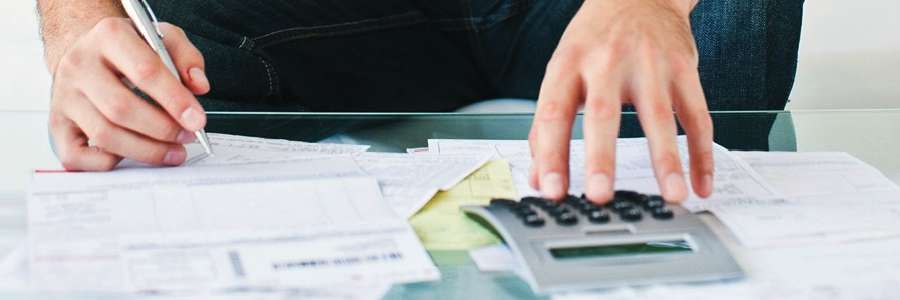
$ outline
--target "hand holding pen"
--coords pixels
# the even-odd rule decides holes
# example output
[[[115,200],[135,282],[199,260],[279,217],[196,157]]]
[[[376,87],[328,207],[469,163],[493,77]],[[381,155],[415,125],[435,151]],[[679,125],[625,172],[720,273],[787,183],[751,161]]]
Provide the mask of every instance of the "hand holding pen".
[[[76,37],[67,45],[57,61],[50,63],[53,76],[53,83],[49,125],[56,153],[66,170],[97,171],[111,170],[124,158],[155,165],[175,166],[184,163],[187,157],[183,144],[193,142],[197,133],[207,125],[205,112],[194,95],[202,95],[209,91],[210,85],[205,73],[204,59],[180,28],[164,23],[159,23],[159,30],[178,75],[174,75],[159,56],[142,37],[129,18],[109,17],[99,21],[94,27]],[[154,100],[156,104],[145,101],[136,95],[121,78],[125,78]]]

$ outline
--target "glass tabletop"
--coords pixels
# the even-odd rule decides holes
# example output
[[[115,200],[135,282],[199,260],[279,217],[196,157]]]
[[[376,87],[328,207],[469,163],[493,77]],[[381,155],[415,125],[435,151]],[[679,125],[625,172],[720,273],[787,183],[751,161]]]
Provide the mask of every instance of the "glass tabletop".
[[[428,139],[527,139],[533,115],[529,114],[456,114],[452,113],[360,114],[340,114],[265,112],[210,112],[207,131],[316,142],[355,143],[373,145],[370,151],[393,152],[405,152],[407,148],[426,147]],[[875,166],[896,182],[900,183],[900,158],[897,154],[900,147],[900,110],[842,110],[838,111],[767,111],[715,112],[711,113],[715,131],[715,141],[731,150],[768,151],[832,151],[847,152]],[[430,251],[432,256],[442,273],[442,281],[395,286],[388,295],[388,299],[452,299],[473,297],[496,299],[517,299],[540,298],[531,292],[527,285],[511,273],[483,273],[478,270],[465,251]],[[643,137],[636,113],[623,113],[619,137]],[[582,115],[578,115],[573,128],[573,139],[582,139]]]

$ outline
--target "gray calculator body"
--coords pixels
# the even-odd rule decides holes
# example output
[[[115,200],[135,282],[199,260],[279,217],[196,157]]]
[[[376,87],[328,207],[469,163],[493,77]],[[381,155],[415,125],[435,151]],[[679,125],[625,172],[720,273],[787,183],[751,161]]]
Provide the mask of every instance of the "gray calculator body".
[[[669,215],[649,214],[640,199],[647,199],[647,195],[641,195],[635,200],[624,200],[617,196],[614,202],[633,202],[629,214],[641,209],[643,216],[625,215],[608,205],[592,207],[589,201],[570,199],[559,204],[543,204],[529,196],[532,205],[508,200],[496,200],[487,206],[465,206],[461,208],[467,216],[485,225],[501,237],[509,247],[522,270],[520,274],[536,293],[546,293],[625,286],[731,279],[742,277],[744,273],[726,248],[709,228],[695,215],[680,207],[663,204],[662,210]],[[543,219],[542,225],[533,221]],[[588,218],[588,212],[597,217]]]

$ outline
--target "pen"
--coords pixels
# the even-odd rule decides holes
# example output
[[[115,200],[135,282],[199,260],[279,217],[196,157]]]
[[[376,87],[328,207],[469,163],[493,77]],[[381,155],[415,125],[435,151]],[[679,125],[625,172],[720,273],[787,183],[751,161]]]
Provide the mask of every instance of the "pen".
[[[177,79],[181,82],[181,78],[177,69],[163,42],[163,35],[158,26],[158,20],[150,7],[145,0],[121,0],[123,6],[130,19],[131,19],[140,33],[153,50],[157,53],[165,65]],[[208,137],[204,129],[195,132],[196,137],[207,155],[212,155],[213,151],[209,142]]]

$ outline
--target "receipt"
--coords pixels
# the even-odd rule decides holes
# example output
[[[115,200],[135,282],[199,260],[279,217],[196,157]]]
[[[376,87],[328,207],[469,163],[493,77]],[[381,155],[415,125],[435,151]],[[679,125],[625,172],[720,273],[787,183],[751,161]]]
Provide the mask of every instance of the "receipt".
[[[498,238],[485,228],[465,216],[459,209],[461,205],[484,205],[489,203],[492,198],[501,198],[516,199],[516,193],[510,173],[508,163],[502,159],[490,162],[448,191],[438,193],[420,212],[411,218],[410,222],[415,229],[425,247],[431,250],[463,250],[499,242]]]

